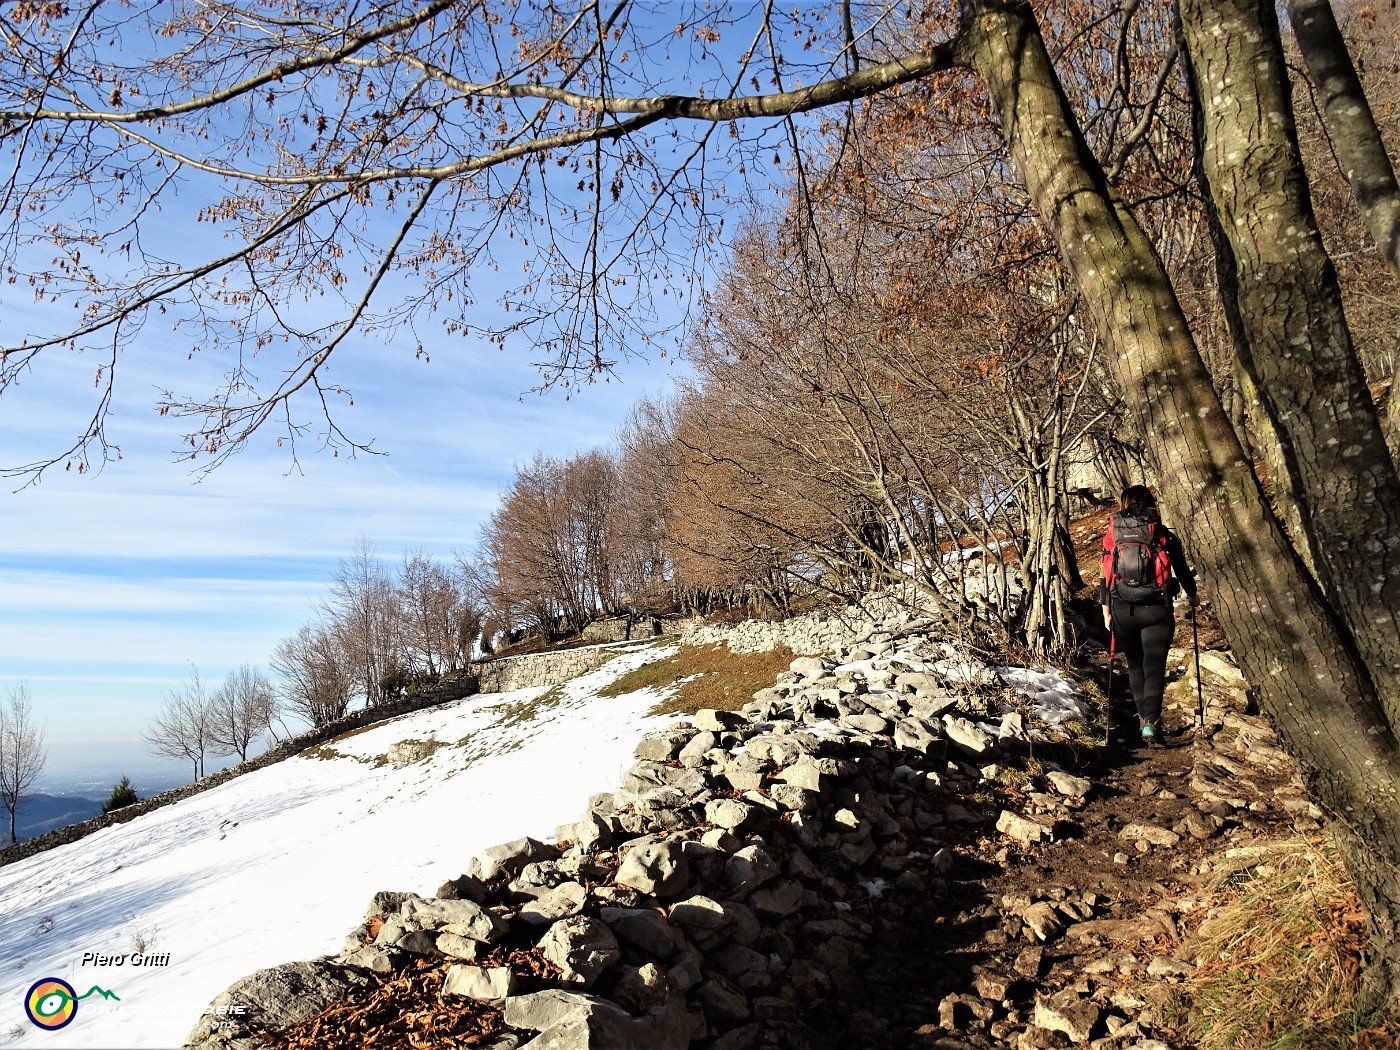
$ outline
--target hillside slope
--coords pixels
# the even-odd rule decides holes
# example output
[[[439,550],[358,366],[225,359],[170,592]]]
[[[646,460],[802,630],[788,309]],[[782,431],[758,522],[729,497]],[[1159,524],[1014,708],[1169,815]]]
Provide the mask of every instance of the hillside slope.
[[[373,893],[388,886],[429,894],[485,846],[525,833],[547,837],[593,793],[614,787],[641,733],[664,721],[646,713],[661,698],[655,691],[599,701],[594,692],[656,652],[628,654],[562,687],[480,695],[388,721],[76,842],[0,869],[0,1045],[8,1047],[175,1047],[185,1039],[202,1005],[235,979],[262,966],[338,950],[347,916],[358,912]],[[67,980],[80,996],[96,984],[120,997],[81,1000],[73,1021],[59,1033],[41,1030],[25,1016],[26,991],[46,976]],[[122,963],[102,965],[87,956],[124,957]],[[138,966],[131,957],[139,951],[153,964]]]

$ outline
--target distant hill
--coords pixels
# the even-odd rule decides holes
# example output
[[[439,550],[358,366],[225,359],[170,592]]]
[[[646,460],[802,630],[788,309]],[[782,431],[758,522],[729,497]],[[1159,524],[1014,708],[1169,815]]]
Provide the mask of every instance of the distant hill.
[[[16,835],[19,841],[24,841],[52,830],[90,818],[101,813],[103,802],[83,797],[67,795],[30,794],[21,796],[16,811]],[[8,825],[0,829],[0,836],[8,832]],[[0,816],[8,817],[1,809]]]

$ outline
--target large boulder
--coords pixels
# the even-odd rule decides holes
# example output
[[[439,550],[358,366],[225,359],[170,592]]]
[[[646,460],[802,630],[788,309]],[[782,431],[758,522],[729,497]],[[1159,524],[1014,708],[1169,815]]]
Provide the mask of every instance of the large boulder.
[[[685,854],[683,841],[675,839],[663,839],[646,843],[628,851],[617,871],[616,882],[645,894],[664,899],[673,898],[687,891],[690,880],[690,866]]]
[[[186,1038],[184,1047],[241,1050],[265,1046],[267,1042],[255,1033],[262,1031],[278,1032],[309,1019],[355,988],[369,984],[370,978],[361,970],[322,959],[288,963],[260,970],[234,983],[212,1000],[203,1019]],[[210,1019],[218,1019],[218,1025],[211,1024]]]

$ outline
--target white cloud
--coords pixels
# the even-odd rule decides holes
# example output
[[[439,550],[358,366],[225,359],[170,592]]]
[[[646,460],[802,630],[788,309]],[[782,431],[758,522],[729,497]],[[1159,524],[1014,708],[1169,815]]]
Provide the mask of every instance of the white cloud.
[[[151,355],[124,358],[123,398],[114,415],[112,438],[122,445],[123,459],[96,475],[49,473],[38,485],[0,496],[0,690],[21,677],[31,683],[37,709],[48,718],[50,753],[60,758],[66,742],[99,737],[134,740],[168,691],[184,679],[192,662],[209,682],[245,661],[264,666],[275,644],[310,619],[337,563],[365,536],[390,563],[412,548],[444,559],[472,547],[516,466],[540,451],[561,456],[608,444],[633,401],[667,387],[670,368],[628,367],[629,382],[584,387],[573,396],[521,394],[539,378],[527,366],[495,351],[441,355],[425,365],[398,347],[365,347],[339,361],[340,380],[356,392],[355,404],[338,409],[337,422],[387,455],[330,456],[303,442],[299,467],[268,435],[200,481],[171,457],[178,429],[151,409],[156,385],[188,389],[193,379],[176,382]],[[0,419],[0,460],[12,465],[62,448],[85,419],[76,407],[91,388],[92,361],[73,355],[56,357],[5,398]],[[208,377],[214,362],[197,359],[188,371]]]

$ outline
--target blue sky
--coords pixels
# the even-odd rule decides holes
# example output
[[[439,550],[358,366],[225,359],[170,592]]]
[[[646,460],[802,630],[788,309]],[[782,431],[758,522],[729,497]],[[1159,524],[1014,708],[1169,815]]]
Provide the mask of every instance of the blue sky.
[[[101,758],[114,780],[138,761],[149,766],[140,734],[162,702],[196,667],[204,683],[215,684],[243,662],[265,667],[275,645],[311,618],[337,564],[366,537],[385,561],[396,562],[409,549],[444,558],[472,545],[514,471],[540,450],[559,457],[607,444],[637,398],[669,392],[680,368],[672,340],[622,356],[618,381],[540,395],[525,393],[541,381],[530,361],[540,356],[523,340],[503,351],[462,337],[425,338],[431,363],[414,360],[415,339],[354,338],[336,350],[326,377],[351,389],[355,403],[336,408],[337,425],[386,455],[333,457],[303,440],[296,463],[270,432],[206,477],[176,459],[182,424],[155,412],[159,390],[208,397],[221,371],[218,350],[188,354],[200,327],[169,331],[177,311],[152,319],[131,351],[123,353],[108,433],[124,457],[93,477],[50,471],[38,485],[16,491],[0,482],[0,695],[23,679],[47,728],[51,774]],[[45,350],[33,375],[0,399],[0,467],[61,453],[88,422],[98,359]],[[149,250],[187,266],[216,250],[222,231],[193,219],[218,191],[192,180],[142,219]],[[37,307],[26,288],[0,287],[0,308],[11,344],[29,333],[51,334],[73,318],[74,301]],[[685,92],[730,81],[733,52],[754,38],[751,24],[670,72]],[[469,293],[487,325],[508,323],[494,300],[521,271],[517,240],[492,245],[500,271],[475,271]],[[674,274],[654,278],[655,309],[681,311],[716,259],[688,258],[681,244]],[[629,339],[654,326],[645,308],[627,309],[634,284],[607,286],[618,312],[610,331]],[[723,181],[725,167],[738,158],[728,137],[715,136],[705,178]],[[337,303],[335,291],[307,302],[294,326],[314,328]],[[765,196],[768,176],[756,167],[730,188],[737,198]],[[765,140],[765,160],[786,138],[770,125],[745,134]],[[586,226],[554,223],[550,232],[563,241],[586,239]],[[252,362],[271,380],[280,343]],[[686,156],[690,145],[660,135],[655,149]],[[562,207],[575,192],[566,173],[551,200]],[[121,266],[120,251],[84,263]],[[72,207],[103,211],[79,192]],[[440,328],[427,316],[420,326],[425,337]],[[668,20],[661,44],[673,43]],[[627,220],[629,196],[618,207]]]
[[[110,765],[113,782],[128,768],[151,766],[140,733],[167,694],[187,679],[192,663],[210,685],[242,663],[265,667],[274,645],[311,618],[337,564],[365,536],[389,563],[418,548],[445,559],[474,546],[479,529],[515,471],[539,449],[557,456],[608,444],[635,399],[668,391],[677,370],[656,355],[626,362],[617,381],[542,395],[523,393],[539,382],[525,358],[461,340],[425,365],[407,348],[361,343],[337,352],[335,377],[356,392],[354,403],[337,411],[338,424],[385,455],[331,456],[308,443],[299,448],[299,469],[270,433],[205,477],[172,457],[180,437],[179,422],[156,416],[155,389],[191,374],[181,355],[137,353],[123,359],[122,398],[115,407],[111,435],[124,457],[92,476],[50,471],[39,484],[16,492],[11,481],[0,496],[0,693],[23,680],[46,728],[51,776],[98,762]],[[92,374],[87,360],[57,359],[0,402],[0,461],[8,465],[65,448],[81,418],[80,400]]]

